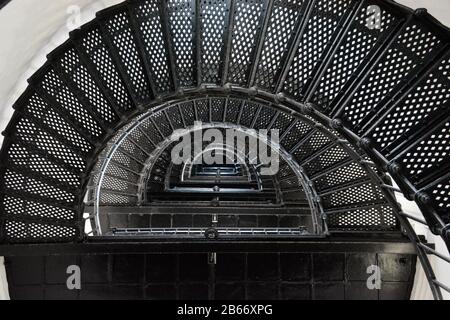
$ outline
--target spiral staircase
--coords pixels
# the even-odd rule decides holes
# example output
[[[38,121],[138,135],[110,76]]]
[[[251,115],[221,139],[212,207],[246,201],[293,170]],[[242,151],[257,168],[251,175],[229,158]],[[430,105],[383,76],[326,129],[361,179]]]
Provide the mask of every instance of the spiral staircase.
[[[163,263],[179,265],[189,251],[208,253],[208,264],[219,267],[221,252],[245,252],[232,263],[256,266],[266,259],[253,252],[267,252],[283,266],[284,252],[303,252],[302,244],[315,246],[307,252],[367,252],[358,241],[373,241],[377,247],[370,258],[383,265],[384,254],[400,254],[395,259],[404,263],[404,252],[390,252],[386,243],[413,246],[408,262],[411,274],[416,254],[425,272],[435,298],[439,299],[448,288],[436,278],[427,256],[434,255],[450,263],[450,258],[437,252],[410,226],[410,219],[427,226],[450,246],[450,77],[450,32],[423,9],[413,11],[390,0],[132,0],[99,12],[96,19],[70,34],[70,38],[48,56],[48,61],[29,81],[29,87],[14,106],[15,113],[4,133],[0,172],[0,253],[12,257],[11,266],[30,263],[13,256],[55,253],[83,254],[94,251],[105,254],[132,253],[171,252]],[[263,175],[246,152],[243,163],[220,167],[190,164],[184,167],[171,164],[170,155],[174,147],[173,134],[181,128],[193,135],[199,122],[206,128],[247,132],[254,130],[279,130],[280,170],[274,175]],[[396,192],[417,203],[424,219],[404,213],[396,198]],[[210,285],[206,298],[216,298],[215,285]],[[341,249],[327,249],[324,243],[342,243]],[[327,258],[321,262],[324,267],[335,260]],[[302,298],[298,290],[291,298]],[[227,148],[218,146],[217,153]]]

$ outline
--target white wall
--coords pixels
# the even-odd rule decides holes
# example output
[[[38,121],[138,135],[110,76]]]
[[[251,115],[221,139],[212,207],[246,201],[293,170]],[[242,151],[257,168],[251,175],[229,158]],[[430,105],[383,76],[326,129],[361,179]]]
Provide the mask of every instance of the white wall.
[[[432,299],[433,297],[423,270],[418,260],[416,268],[416,279],[411,297],[412,300],[425,300]],[[428,242],[435,245],[435,250],[444,255],[449,257],[449,253],[444,242],[441,237],[433,235],[427,227],[417,222],[410,220],[411,225],[415,230],[417,234],[425,236]],[[446,285],[450,287],[450,264],[439,258],[430,254],[429,259],[438,280]],[[406,200],[401,194],[397,194],[397,199],[401,205],[404,212],[418,218],[421,218],[420,210],[414,202]],[[444,290],[441,290],[445,300],[450,300],[450,294]]]
[[[2,257],[0,257],[0,300],[9,300],[8,284],[7,280],[6,275],[4,264],[4,258]]]
[[[397,2],[414,9],[419,8],[426,8],[430,14],[431,14],[443,24],[450,28],[450,0],[397,0]],[[432,298],[431,292],[426,281],[424,273],[419,263],[417,264],[417,272],[415,284],[413,290],[411,299],[423,300]],[[439,280],[448,286],[450,286],[450,265],[441,259],[432,256],[430,260],[436,275]],[[433,235],[428,229],[416,222],[412,222],[412,224],[418,234],[426,235],[428,242],[435,244],[437,251],[447,256],[449,253],[442,239]],[[413,203],[408,201],[400,196],[399,200],[404,210],[411,214],[415,214],[420,216],[417,206]],[[442,290],[444,299],[450,300],[450,294],[444,290]]]
[[[406,6],[414,9],[421,8],[426,8],[430,14],[436,18],[443,24],[450,27],[450,1],[446,0],[397,0],[396,2]]]
[[[12,115],[12,104],[25,89],[27,85],[26,79],[45,62],[45,56],[65,40],[72,26],[76,21],[70,9],[75,5],[81,7],[81,23],[87,22],[93,18],[95,12],[120,2],[120,0],[13,0],[0,11],[0,131],[3,131]],[[450,0],[401,0],[397,2],[413,8],[424,7],[444,24],[450,27]],[[448,265],[436,262],[436,270],[439,277],[444,277],[450,285],[450,274]],[[7,286],[2,260],[0,258],[0,299],[7,297],[1,289]],[[438,247],[448,254],[442,244],[439,238],[430,237],[429,241],[435,241]],[[428,297],[424,290],[416,290],[420,286],[415,287],[415,297]],[[401,202],[406,206],[411,206],[406,202]],[[0,136],[0,145],[4,137]],[[420,278],[416,283],[420,283]]]

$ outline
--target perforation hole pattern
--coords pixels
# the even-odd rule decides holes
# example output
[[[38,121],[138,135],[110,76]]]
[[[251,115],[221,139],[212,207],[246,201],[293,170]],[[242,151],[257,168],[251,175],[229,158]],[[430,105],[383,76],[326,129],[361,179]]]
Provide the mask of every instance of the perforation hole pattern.
[[[79,125],[80,128],[82,128],[94,136],[98,136],[102,134],[102,130],[95,121],[92,116],[63,82],[55,72],[54,70],[51,70],[43,77],[41,85],[46,92],[55,99],[57,103],[71,115]]]
[[[155,121],[154,121],[157,126],[162,133],[164,137],[166,137],[170,136],[173,132],[171,124],[170,125],[169,120],[164,112],[157,112],[154,117]]]
[[[272,108],[266,107],[262,107],[260,111],[257,119],[254,126],[255,129],[266,129],[270,124],[276,113],[276,111]]]
[[[161,22],[161,12],[158,1],[152,0],[139,2],[139,5],[135,6],[133,11],[138,23],[140,35],[143,40],[147,57],[150,66],[157,92],[160,93],[166,92],[172,90],[168,61],[167,50],[164,44],[164,37]]]
[[[149,139],[144,133],[143,131],[138,128],[136,128],[131,131],[129,135],[129,139],[130,139],[136,143],[142,150],[148,154],[149,154],[154,151],[155,148],[153,144]]]
[[[218,99],[212,98],[210,104],[211,102],[212,121],[215,122],[222,122],[224,117],[225,105],[225,100],[223,99]]]
[[[5,196],[2,203],[3,209],[5,213],[12,216],[14,215],[26,217],[27,216],[47,218],[52,218],[60,220],[65,220],[70,221],[75,219],[76,215],[74,211],[69,210],[52,206],[45,204],[26,200],[12,196]]]
[[[132,205],[136,204],[137,200],[137,198],[124,195],[114,194],[108,194],[107,192],[103,192],[101,196],[100,203],[103,205],[116,205],[120,206],[121,205],[123,206],[128,205]]]
[[[240,111],[242,107],[242,101],[235,99],[228,99],[226,116],[225,119],[226,122],[233,123],[237,122],[238,116],[239,118]]]
[[[380,224],[387,230],[391,230],[395,228],[397,224],[391,208],[387,206],[383,206],[379,208],[360,209],[352,210],[346,213],[333,214],[328,216],[328,221],[330,229],[335,230],[373,230],[375,225],[379,228]]]
[[[438,50],[440,41],[431,33],[423,31],[415,24],[409,26],[405,29],[404,33],[400,35],[395,45],[389,49],[387,53],[370,74],[368,78],[354,95],[352,101],[345,107],[345,113],[352,124],[357,125],[367,116],[370,110],[377,106],[380,101],[394,89],[396,85],[410,73],[419,63],[423,62],[424,58],[433,50]]]
[[[312,130],[311,127],[300,121],[296,121],[294,125],[289,132],[284,138],[281,142],[282,146],[287,150],[289,151],[300,141],[305,137],[307,133],[308,133]]]
[[[112,190],[126,193],[135,194],[136,194],[137,190],[137,186],[136,186],[121,179],[111,176],[105,176],[103,180],[102,181],[102,188],[106,189],[107,190]]]
[[[69,205],[73,204],[75,197],[74,195],[67,192],[58,188],[37,180],[27,177],[22,174],[7,170],[4,177],[5,183],[5,188],[11,191],[17,192],[19,193],[30,194],[37,197],[50,199],[61,203],[65,203]]]
[[[243,109],[240,120],[240,124],[244,126],[249,128],[252,126],[253,122],[254,119],[257,114],[259,107],[257,104],[253,103],[245,103],[243,107]]]
[[[120,75],[102,38],[101,34],[98,28],[94,28],[85,34],[81,41],[82,47],[86,54],[108,89],[110,95],[113,96],[118,107],[123,111],[131,109],[133,104],[132,100]]]
[[[305,160],[312,155],[317,151],[326,146],[327,143],[330,143],[330,139],[322,133],[320,132],[316,132],[306,141],[305,141],[303,145],[298,146],[298,148],[293,154],[297,161],[300,163]]]
[[[158,131],[153,122],[152,119],[147,119],[149,120],[145,120],[142,124],[142,128],[144,132],[146,132],[147,135],[154,145],[156,145],[162,141],[163,139],[160,132]]]
[[[232,46],[230,60],[228,80],[229,82],[244,85],[247,81],[248,70],[251,64],[252,54],[253,53],[257,38],[256,36],[261,27],[261,17],[263,6],[263,0],[237,0],[234,16],[234,28],[232,38]]]
[[[310,177],[312,177],[316,174],[320,173],[323,170],[329,169],[334,165],[338,164],[345,160],[349,157],[347,152],[340,146],[334,146],[314,159],[314,161],[311,161],[304,165],[303,167]]]
[[[300,42],[298,49],[288,73],[284,87],[284,90],[293,96],[298,97],[325,49],[332,37],[335,30],[338,25],[340,20],[351,2],[350,0],[336,1],[319,0],[313,9],[313,12],[307,25],[307,28]]]
[[[194,76],[194,33],[194,24],[195,12],[193,3],[189,0],[169,0],[168,5],[169,23],[176,59],[176,64],[179,86],[188,87],[195,85]]]
[[[145,161],[147,158],[147,154],[139,147],[133,142],[129,139],[126,139],[120,146],[122,153],[126,154],[133,158],[137,161],[141,163],[145,163]]]
[[[33,119],[36,118],[46,128],[45,131],[54,136],[58,140],[63,141],[82,153],[87,153],[92,150],[92,146],[68,123],[57,113],[37,94],[33,93],[29,100],[25,104],[24,108],[27,114],[29,114]],[[32,122],[31,118],[29,121]]]
[[[195,108],[197,116],[197,120],[206,123],[210,122],[210,113],[209,100],[207,99],[202,99],[200,100],[196,100],[195,103]]]
[[[167,110],[167,114],[175,130],[180,129],[182,129],[184,126],[182,115],[180,111],[180,110],[179,106],[175,106],[168,109]]]
[[[182,112],[183,117],[185,121],[186,126],[192,126],[196,120],[196,118],[194,106],[194,102],[188,102],[180,104],[180,108]]]
[[[14,221],[6,221],[5,229],[6,237],[11,240],[15,242],[26,242],[32,240],[38,240],[46,239],[47,242],[52,240],[56,241],[69,240],[73,239],[77,234],[78,230],[75,228],[61,226],[30,223],[30,224],[22,222]]]
[[[405,153],[405,155],[401,158],[401,162],[406,169],[409,176],[412,181],[418,181],[424,172],[428,171],[433,167],[437,167],[441,164],[448,161],[450,156],[450,122],[447,122],[440,128],[423,140],[414,148]]]
[[[328,220],[331,230],[393,230],[397,223],[380,190],[366,179],[366,171],[349,157],[349,153],[308,121],[314,121],[312,114],[301,121],[276,106],[279,101],[286,101],[286,108],[292,100],[273,99],[274,105],[264,105],[265,91],[282,90],[284,95],[303,103],[305,92],[324,113],[336,112],[356,134],[373,138],[376,149],[390,160],[395,157],[403,166],[402,174],[416,190],[423,188],[433,199],[432,206],[445,222],[449,222],[449,187],[447,164],[450,158],[450,125],[446,118],[449,98],[449,55],[441,51],[448,42],[444,31],[423,15],[415,15],[407,20],[403,10],[390,10],[393,3],[382,4],[381,28],[371,30],[367,27],[368,5],[377,4],[376,0],[367,0],[351,21],[345,18],[353,1],[317,0],[306,18],[307,1],[301,0],[256,0],[168,0],[164,3],[154,0],[137,0],[128,2],[124,11],[105,11],[98,19],[75,32],[69,41],[51,55],[51,59],[31,81],[32,85],[15,106],[16,110],[12,125],[7,128],[0,186],[4,192],[0,205],[4,227],[1,235],[12,241],[73,240],[79,235],[80,203],[86,177],[93,183],[98,182],[101,163],[122,134],[130,129],[130,120],[136,107],[154,107],[153,94],[170,104],[141,123],[139,129],[132,130],[114,155],[105,173],[101,203],[111,205],[136,205],[142,173],[148,174],[152,183],[161,188],[170,155],[160,156],[157,168],[149,173],[146,165],[150,157],[174,130],[193,125],[195,121],[237,124],[258,129],[278,129],[282,139],[281,144],[302,167],[303,173],[313,179],[315,190],[323,192],[322,205],[329,214]],[[289,201],[305,200],[301,186],[290,168],[281,163],[282,188],[289,191],[284,200]],[[222,85],[222,80],[241,86],[228,95],[229,88],[217,88],[211,84]],[[171,104],[172,93],[176,101],[182,95],[187,98],[179,105]],[[367,74],[359,74],[368,61],[379,61],[369,66]],[[263,88],[239,95],[248,86]],[[393,27],[404,21],[409,21],[402,29]],[[174,84],[180,86],[180,94],[174,94]],[[428,128],[431,122],[446,125]],[[390,38],[394,31],[401,30],[400,34]],[[204,94],[202,85],[212,90]],[[346,30],[338,40],[338,31]],[[429,181],[439,173],[438,181]],[[410,139],[417,132],[420,139]],[[151,92],[151,83],[155,85],[155,92]],[[100,146],[109,139],[108,146]],[[231,3],[235,11],[230,14]]]
[[[396,21],[394,17],[384,10],[380,9],[380,16],[375,17],[367,4],[360,9],[343,43],[335,54],[329,67],[320,82],[312,100],[318,105],[325,109],[327,109],[350,78],[375,46],[377,42],[384,37],[386,33],[390,32],[392,27]],[[380,29],[369,29],[367,26],[367,21],[372,18],[379,19],[380,23]]]
[[[50,178],[58,180],[62,183],[67,184],[73,187],[80,187],[80,180],[77,176],[72,173],[68,172],[64,169],[38,155],[30,153],[27,149],[18,145],[13,145],[9,150],[9,160],[12,165],[23,168],[23,170],[39,173]]]
[[[89,101],[91,105],[102,117],[104,121],[111,123],[117,120],[115,113],[101,90],[97,85],[85,66],[81,64],[81,62],[75,50],[76,49],[69,49],[60,60],[60,66],[77,86]]]
[[[321,191],[337,187],[358,179],[364,178],[369,179],[367,176],[367,172],[357,163],[352,163],[344,167],[338,169],[325,176],[314,181],[317,190]]]
[[[86,167],[83,159],[53,137],[45,132],[40,130],[27,119],[22,119],[17,126],[17,131],[15,134],[20,141],[33,145],[38,149],[63,161],[74,168],[82,170]]]
[[[132,85],[134,93],[140,101],[146,101],[151,98],[151,93],[149,87],[148,81],[146,77],[146,73],[141,60],[139,54],[129,21],[128,12],[120,12],[111,19],[108,19],[105,23],[110,36],[119,54],[122,63],[126,69],[128,81]]]
[[[437,205],[438,209],[440,212],[448,217],[450,208],[450,180],[445,180],[441,182],[436,184],[429,192],[433,197]]]
[[[219,72],[221,61],[221,55],[223,48],[223,37],[225,26],[225,20],[229,13],[229,9],[225,0],[201,0],[201,5],[200,9],[201,13],[201,36],[202,42],[201,47],[202,69],[202,80],[206,83],[219,83]]]
[[[275,77],[282,63],[282,59],[288,48],[288,44],[294,34],[294,29],[298,22],[304,1],[302,0],[277,0],[274,4],[271,15],[270,21],[268,27],[267,34],[264,40],[263,50],[261,54],[260,62],[257,68],[256,83],[261,87],[273,92]]]
[[[376,186],[369,184],[365,184],[360,186],[346,188],[345,190],[337,191],[331,194],[322,197],[323,205],[325,209],[338,208],[355,207],[362,205],[371,205],[385,202],[380,190]]]
[[[384,121],[374,128],[372,136],[379,144],[382,149],[386,148],[406,132],[410,130],[420,123],[424,123],[438,110],[448,107],[448,102],[450,98],[449,76],[450,74],[450,59],[448,58],[443,60],[435,70],[425,79],[400,103],[391,111],[386,115]]]
[[[136,172],[139,173],[142,169],[142,165],[135,160],[123,154],[120,150],[114,154],[114,159],[113,159],[116,163],[121,165],[122,167],[132,171],[132,172]]]
[[[276,119],[271,129],[274,130],[279,130],[280,137],[281,136],[282,136],[292,123],[294,120],[294,118],[292,116],[285,113],[280,113]]]

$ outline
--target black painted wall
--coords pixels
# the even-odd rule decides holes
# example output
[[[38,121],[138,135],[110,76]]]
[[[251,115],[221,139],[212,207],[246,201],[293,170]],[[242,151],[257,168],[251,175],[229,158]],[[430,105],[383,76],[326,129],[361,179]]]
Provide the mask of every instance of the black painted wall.
[[[280,253],[239,253],[217,254],[217,265],[208,264],[208,254],[196,254],[105,255],[30,257],[6,258],[11,299],[188,299],[250,299],[409,299],[415,271],[416,256],[410,255],[364,253]],[[66,271],[69,265],[80,265],[82,286],[81,290],[69,291],[66,285],[67,276]],[[369,290],[366,285],[368,275],[365,270],[371,265],[378,265],[381,269],[382,290]]]

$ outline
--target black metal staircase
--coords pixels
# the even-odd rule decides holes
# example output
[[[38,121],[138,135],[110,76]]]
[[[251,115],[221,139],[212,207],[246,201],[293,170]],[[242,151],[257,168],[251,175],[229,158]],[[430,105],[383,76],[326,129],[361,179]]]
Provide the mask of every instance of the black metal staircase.
[[[47,62],[29,81],[29,87],[14,106],[15,112],[7,129],[0,157],[0,239],[3,244],[32,243],[75,243],[87,241],[87,236],[152,234],[152,230],[162,237],[179,228],[232,228],[233,234],[244,228],[269,241],[277,229],[295,240],[305,236],[298,228],[318,237],[339,234],[378,234],[405,233],[416,248],[436,298],[441,297],[440,288],[447,289],[434,276],[426,255],[434,253],[415,233],[395,197],[396,191],[419,204],[424,219],[411,218],[425,224],[450,245],[450,80],[450,32],[422,9],[414,11],[388,0],[131,0],[100,12],[95,20],[70,34],[70,39],[50,54]],[[220,181],[202,178],[199,173],[188,181],[180,180],[182,170],[170,164],[171,136],[178,129],[194,128],[197,121],[214,128],[261,129],[279,129],[282,153],[280,170],[273,178],[261,177],[250,170],[246,179],[226,181],[223,167]],[[86,221],[93,227],[92,234],[85,234]],[[187,233],[176,233],[180,242]],[[198,192],[202,188],[211,189],[209,193]],[[265,228],[273,233],[260,233]],[[186,209],[179,206],[187,201]]]

